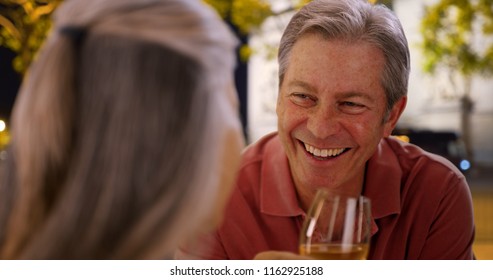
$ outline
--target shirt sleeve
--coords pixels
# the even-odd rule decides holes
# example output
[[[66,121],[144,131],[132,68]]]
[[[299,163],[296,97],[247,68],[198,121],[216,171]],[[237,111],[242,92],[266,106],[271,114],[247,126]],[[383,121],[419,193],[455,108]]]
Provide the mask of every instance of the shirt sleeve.
[[[472,200],[469,187],[464,177],[455,177],[455,183],[448,184],[450,187],[445,188],[435,214],[425,244],[421,253],[419,259],[440,259],[449,260],[460,259],[465,260],[474,258],[472,247],[475,232],[474,227]]]

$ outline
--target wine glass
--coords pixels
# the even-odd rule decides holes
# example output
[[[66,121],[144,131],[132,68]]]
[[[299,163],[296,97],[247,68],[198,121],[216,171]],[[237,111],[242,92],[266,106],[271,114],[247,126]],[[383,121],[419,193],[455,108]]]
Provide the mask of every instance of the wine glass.
[[[302,227],[300,236],[299,251],[301,255],[308,256],[316,259],[335,260],[362,260],[367,259],[369,250],[371,233],[371,203],[369,198],[362,196],[351,196],[331,193],[320,188],[317,192],[308,212]]]

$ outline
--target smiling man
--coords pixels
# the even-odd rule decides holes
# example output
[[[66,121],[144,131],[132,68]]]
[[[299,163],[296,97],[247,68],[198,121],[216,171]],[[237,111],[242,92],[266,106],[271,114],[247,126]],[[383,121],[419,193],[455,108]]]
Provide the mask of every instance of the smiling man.
[[[322,188],[354,195],[363,195],[372,199],[372,235],[369,259],[473,259],[471,246],[474,238],[474,227],[470,192],[464,176],[446,159],[426,152],[420,148],[389,137],[406,105],[408,80],[410,68],[408,44],[399,21],[393,13],[384,6],[374,6],[363,0],[314,0],[293,16],[281,39],[279,54],[279,70],[280,84],[277,107],[278,132],[265,136],[244,151],[236,188],[229,205],[223,225],[216,232],[199,241],[208,248],[200,251],[194,246],[187,246],[177,254],[178,258],[230,259],[271,258],[297,258],[299,233],[307,211],[317,189]]]
[[[277,107],[279,136],[287,155],[298,198],[303,209],[307,209],[314,196],[316,189],[325,187],[358,196],[362,192],[366,163],[374,153],[382,137],[389,136],[406,103],[406,97],[402,96],[387,115],[385,92],[381,82],[381,77],[385,64],[384,54],[376,47],[360,38],[337,38],[328,40],[314,31],[301,35],[291,50],[288,67],[281,84]]]

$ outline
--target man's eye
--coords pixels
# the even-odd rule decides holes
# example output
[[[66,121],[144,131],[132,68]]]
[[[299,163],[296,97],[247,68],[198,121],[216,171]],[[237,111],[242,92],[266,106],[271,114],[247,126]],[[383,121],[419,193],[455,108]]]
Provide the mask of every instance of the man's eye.
[[[342,102],[342,105],[350,107],[364,107],[364,105],[352,102],[351,102],[345,101],[347,102]]]
[[[298,93],[292,95],[296,98],[303,99],[308,99],[311,97],[307,96],[309,95]]]
[[[352,102],[350,101],[339,102],[340,110],[345,113],[354,115],[356,114],[360,114],[366,111],[368,109],[367,108],[364,104]]]
[[[290,96],[290,100],[291,98],[292,102],[298,105],[303,107],[307,107],[312,106],[316,102],[314,98],[312,96],[302,93],[292,93]]]

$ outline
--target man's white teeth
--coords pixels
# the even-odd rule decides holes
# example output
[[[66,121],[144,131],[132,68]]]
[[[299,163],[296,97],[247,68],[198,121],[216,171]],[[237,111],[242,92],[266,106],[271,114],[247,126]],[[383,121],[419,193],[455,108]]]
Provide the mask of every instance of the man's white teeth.
[[[339,155],[346,150],[344,149],[346,148],[332,149],[319,149],[305,143],[305,147],[306,151],[318,157],[334,157]]]

